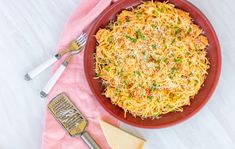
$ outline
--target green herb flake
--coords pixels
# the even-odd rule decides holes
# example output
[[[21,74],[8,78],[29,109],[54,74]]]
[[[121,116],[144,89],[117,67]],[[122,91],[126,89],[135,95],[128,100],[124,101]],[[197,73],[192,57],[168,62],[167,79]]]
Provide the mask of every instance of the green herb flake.
[[[151,90],[153,90],[158,89],[160,85],[155,83],[154,82],[151,86]]]
[[[192,32],[192,28],[190,27],[188,31],[188,33],[191,33]]]
[[[156,9],[160,12],[163,12],[163,8],[159,7]]]
[[[159,117],[159,113],[154,113],[153,116],[155,117]]]
[[[192,71],[189,75],[192,76],[193,76],[193,75]]]
[[[143,34],[140,30],[137,30],[136,33],[138,36],[139,37],[143,40],[145,40],[145,36]]]
[[[137,41],[137,39],[132,37],[128,35],[125,36],[125,37],[130,40],[134,43],[138,42]]]
[[[116,88],[114,91],[114,95],[117,96],[118,92],[118,90]]]
[[[140,71],[134,71],[134,74],[138,75],[139,77],[140,75]]]
[[[175,31],[175,35],[178,35],[180,31],[180,28],[177,26],[174,27]]]
[[[143,88],[143,85],[141,84],[139,84],[137,85],[141,88]]]
[[[168,47],[166,43],[166,41],[167,40],[163,39],[163,43],[166,50]]]
[[[109,72],[111,69],[110,67],[106,67],[105,70]]]
[[[121,70],[120,72],[120,76],[122,79],[123,75],[123,70]]]
[[[175,37],[171,42],[171,45],[175,43],[176,39]]]
[[[148,96],[147,98],[151,101],[152,101],[153,97],[154,96]]]
[[[168,62],[168,58],[165,58],[164,61],[166,64]]]
[[[157,25],[153,24],[150,26],[154,29],[157,28]]]
[[[111,36],[107,38],[107,40],[110,44],[113,40],[113,39]]]
[[[172,74],[173,73],[178,69],[176,67],[172,67],[171,70]]]
[[[160,61],[161,63],[161,58],[157,59],[158,64]]]
[[[99,78],[101,76],[101,72],[98,72],[97,75]]]
[[[156,44],[152,44],[151,46],[154,50],[155,49],[157,48]]]
[[[183,59],[182,61],[182,58],[178,58],[173,60],[177,63],[182,63]]]
[[[130,22],[130,18],[128,16],[125,18],[126,22]]]
[[[159,69],[160,69],[160,66],[157,66],[154,68]]]
[[[173,79],[175,75],[175,71],[178,69],[176,67],[172,67],[171,69],[171,73],[169,77],[171,78],[169,79]]]
[[[164,44],[166,44],[166,40],[164,38],[163,43]]]
[[[137,20],[138,19],[142,16],[142,12],[138,11],[136,13]]]
[[[186,52],[186,55],[190,55],[190,52]]]
[[[181,52],[184,48],[185,47],[181,45],[179,48],[179,49]]]
[[[190,27],[187,32],[186,35],[187,36],[192,32],[192,28]]]

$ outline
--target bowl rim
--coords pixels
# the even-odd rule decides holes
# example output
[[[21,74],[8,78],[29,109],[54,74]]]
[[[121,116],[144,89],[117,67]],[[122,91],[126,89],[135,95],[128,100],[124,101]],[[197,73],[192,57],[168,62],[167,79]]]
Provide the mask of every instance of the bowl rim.
[[[92,86],[93,83],[90,80],[88,75],[89,73],[87,69],[87,60],[88,58],[86,50],[87,49],[87,45],[85,46],[84,59],[84,68],[86,79],[92,92],[99,103],[109,114],[121,121],[132,126],[138,127],[141,128],[146,128],[150,129],[163,128],[175,125],[181,123],[190,118],[201,110],[206,104],[210,99],[216,88],[220,77],[221,71],[222,56],[221,55],[221,49],[218,38],[214,29],[208,18],[201,12],[198,8],[188,1],[183,0],[179,0],[183,3],[189,7],[195,10],[200,17],[204,19],[204,24],[205,22],[208,27],[210,31],[211,29],[213,40],[214,38],[215,43],[214,43],[218,50],[215,51],[218,57],[217,66],[217,70],[215,76],[214,82],[211,88],[206,97],[200,104],[200,105],[187,115],[181,118],[171,122],[158,125],[144,125],[136,123],[131,122],[126,119],[122,119],[115,115],[111,109],[107,108],[105,104],[101,102],[98,98],[99,98],[94,89]],[[99,15],[90,29],[89,32],[87,41],[89,41],[92,35],[91,34],[95,29],[94,27],[98,25],[100,18],[101,20],[105,14],[110,10],[114,9],[117,5],[119,5],[125,1],[126,0],[121,0],[112,4],[108,7]]]

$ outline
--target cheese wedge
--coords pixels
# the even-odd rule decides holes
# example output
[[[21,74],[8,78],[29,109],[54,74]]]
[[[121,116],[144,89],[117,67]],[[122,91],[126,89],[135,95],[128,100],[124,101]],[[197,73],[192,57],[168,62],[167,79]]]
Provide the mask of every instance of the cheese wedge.
[[[112,149],[142,149],[145,142],[144,140],[134,136],[112,125],[108,123],[101,120],[100,119],[100,124],[106,139],[108,143]]]

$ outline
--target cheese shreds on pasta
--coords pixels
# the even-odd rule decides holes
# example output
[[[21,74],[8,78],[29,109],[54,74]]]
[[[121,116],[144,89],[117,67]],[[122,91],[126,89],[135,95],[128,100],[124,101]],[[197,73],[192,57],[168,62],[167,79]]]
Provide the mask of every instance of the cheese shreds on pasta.
[[[128,111],[134,116],[138,116],[142,118],[159,118],[160,115],[175,111],[183,111],[182,106],[190,105],[190,99],[197,100],[192,98],[197,94],[203,83],[210,67],[208,59],[206,57],[206,49],[208,45],[208,40],[199,26],[193,23],[192,19],[188,13],[182,10],[175,8],[172,4],[165,2],[163,3],[159,2],[147,1],[136,7],[124,10],[117,16],[117,20],[110,23],[104,28],[99,29],[96,35],[97,43],[95,58],[95,70],[97,75],[96,79],[101,79],[105,87],[104,95],[111,100],[112,103],[120,107],[125,111],[125,116]]]

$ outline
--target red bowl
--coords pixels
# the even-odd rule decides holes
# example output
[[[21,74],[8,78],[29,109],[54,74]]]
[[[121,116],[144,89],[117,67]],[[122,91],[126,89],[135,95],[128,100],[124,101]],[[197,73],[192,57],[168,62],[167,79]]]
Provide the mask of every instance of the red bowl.
[[[87,45],[85,49],[84,60],[84,65],[86,77],[90,87],[93,93],[98,101],[103,107],[107,111],[112,115],[123,122],[135,126],[145,128],[160,128],[174,125],[183,121],[189,118],[201,109],[207,102],[211,96],[215,89],[220,76],[221,66],[221,54],[219,42],[217,38],[216,34],[212,26],[206,17],[202,13],[202,12],[190,3],[184,0],[170,0],[168,1],[176,6],[176,7],[188,12],[189,12],[195,23],[199,25],[204,31],[209,41],[209,46],[207,50],[207,56],[210,62],[211,66],[208,71],[208,75],[204,83],[204,86],[200,89],[198,93],[191,102],[190,106],[183,106],[183,112],[172,112],[161,116],[161,118],[152,120],[150,118],[142,120],[140,117],[134,117],[130,114],[127,114],[124,118],[124,110],[119,107],[112,104],[109,99],[102,95],[104,88],[101,84],[101,80],[93,79],[96,75],[94,69],[95,71],[95,63],[94,54],[96,51],[96,40],[94,36],[99,29],[106,26],[111,20],[115,20],[117,15],[124,9],[133,6],[139,5],[143,0],[121,0],[116,3],[112,4],[111,6],[104,10],[95,22],[89,33]]]

